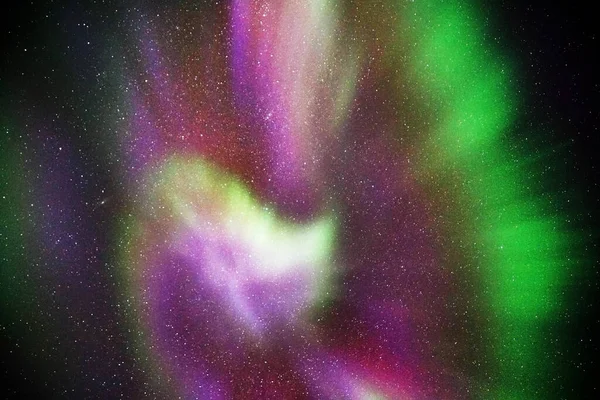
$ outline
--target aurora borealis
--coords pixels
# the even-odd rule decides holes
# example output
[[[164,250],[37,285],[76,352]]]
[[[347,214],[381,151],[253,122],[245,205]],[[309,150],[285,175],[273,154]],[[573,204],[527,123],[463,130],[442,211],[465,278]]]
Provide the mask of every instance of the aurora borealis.
[[[597,201],[583,183],[570,186],[561,174],[580,158],[574,151],[561,155],[563,144],[551,121],[536,120],[524,65],[495,32],[502,19],[491,23],[489,11],[476,2],[451,0],[369,2],[328,0],[284,1],[236,0],[232,1],[116,4],[78,3],[42,8],[44,47],[13,44],[21,54],[37,51],[47,57],[22,68],[7,56],[2,79],[2,267],[0,275],[3,337],[21,366],[11,375],[40,386],[38,391],[51,398],[264,399],[524,399],[571,398],[576,391],[576,363],[586,337],[570,325],[587,323],[575,316],[592,295],[584,290],[595,280],[593,217],[579,210]]]

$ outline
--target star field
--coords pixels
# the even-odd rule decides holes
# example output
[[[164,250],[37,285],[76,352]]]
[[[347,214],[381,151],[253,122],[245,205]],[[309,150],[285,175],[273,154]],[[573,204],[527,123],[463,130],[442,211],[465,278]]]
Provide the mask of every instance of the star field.
[[[596,175],[571,179],[572,171],[596,170],[583,149],[592,140],[572,132],[580,126],[553,117],[541,118],[532,74],[502,19],[474,2],[453,0],[364,2],[324,0],[292,1],[235,0],[207,2],[106,4],[97,2],[32,6],[32,22],[14,22],[2,67],[2,137],[1,318],[5,376],[25,387],[8,386],[8,399],[26,393],[42,398],[272,399],[525,399],[570,398],[589,369],[582,354],[595,349],[592,296],[596,288],[594,216]],[[588,98],[574,85],[565,91],[584,104]],[[588,132],[598,128],[588,116]]]

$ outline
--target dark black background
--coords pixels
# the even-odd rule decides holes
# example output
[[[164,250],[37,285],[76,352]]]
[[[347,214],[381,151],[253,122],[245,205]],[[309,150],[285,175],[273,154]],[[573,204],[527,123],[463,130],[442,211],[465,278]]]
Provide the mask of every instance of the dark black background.
[[[557,149],[549,159],[547,190],[560,192],[570,199],[564,206],[571,217],[571,228],[578,231],[585,239],[587,268],[572,280],[572,309],[558,328],[569,341],[555,350],[563,353],[561,366],[568,375],[566,382],[557,389],[557,398],[598,398],[598,377],[594,374],[600,340],[600,318],[597,305],[598,285],[599,281],[597,259],[599,193],[598,188],[600,165],[598,132],[600,125],[598,109],[600,88],[598,57],[598,20],[590,5],[572,1],[493,1],[485,2],[483,15],[488,17],[487,29],[490,37],[498,38],[502,48],[515,59],[521,72],[520,93],[525,102],[520,123],[525,131],[531,126],[531,134],[518,151],[530,152],[539,149]],[[94,54],[98,48],[75,45],[70,51],[81,52],[89,49],[88,63],[80,64],[79,79],[69,72],[69,51],[61,53],[53,44],[70,35],[78,35],[80,41],[100,37],[115,27],[125,8],[117,2],[10,1],[3,4],[0,25],[2,44],[2,57],[0,61],[1,107],[20,107],[10,99],[20,98],[19,88],[27,88],[29,99],[39,100],[44,107],[52,107],[53,99],[47,93],[68,98],[71,88],[81,90],[95,65]],[[0,321],[0,398],[61,398],[59,383],[52,381],[43,369],[27,361],[28,348],[16,347],[14,339],[5,334],[4,321]],[[93,23],[91,29],[79,27],[72,21],[83,14]],[[109,180],[99,172],[98,180]]]

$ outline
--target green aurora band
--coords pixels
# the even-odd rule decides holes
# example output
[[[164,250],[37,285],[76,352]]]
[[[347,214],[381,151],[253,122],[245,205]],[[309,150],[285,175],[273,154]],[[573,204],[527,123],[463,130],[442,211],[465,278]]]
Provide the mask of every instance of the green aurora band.
[[[438,0],[426,2],[415,1],[401,12],[405,17],[400,32],[405,32],[416,45],[410,51],[409,69],[421,95],[437,117],[431,124],[431,137],[418,158],[424,184],[452,180],[458,208],[467,209],[465,220],[457,218],[450,224],[461,225],[462,241],[473,254],[482,286],[481,296],[489,322],[487,342],[493,369],[496,373],[481,397],[493,399],[519,399],[544,398],[547,394],[539,384],[555,371],[550,371],[546,359],[551,344],[544,340],[545,329],[559,318],[559,314],[564,305],[564,286],[574,265],[571,255],[578,243],[576,236],[569,232],[563,215],[553,215],[544,199],[535,195],[535,188],[527,185],[530,165],[515,162],[503,140],[516,117],[518,100],[514,91],[511,64],[499,59],[492,45],[485,42],[480,16],[463,2]]]

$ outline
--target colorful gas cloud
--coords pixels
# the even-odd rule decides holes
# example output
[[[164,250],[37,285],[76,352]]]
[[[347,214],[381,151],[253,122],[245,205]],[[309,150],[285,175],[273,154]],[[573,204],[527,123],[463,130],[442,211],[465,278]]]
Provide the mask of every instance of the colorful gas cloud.
[[[30,127],[36,143],[29,182],[18,182],[34,194],[28,218],[36,221],[30,233],[41,255],[65,267],[41,274],[47,288],[57,288],[56,301],[68,308],[72,299],[95,296],[77,285],[94,275],[80,268],[106,247],[114,266],[117,300],[134,359],[151,392],[166,398],[205,399],[517,399],[546,398],[544,383],[557,367],[546,359],[551,344],[545,332],[565,306],[564,286],[576,264],[571,259],[579,241],[555,211],[538,195],[531,169],[510,147],[519,106],[512,63],[487,39],[476,8],[459,1],[340,2],[332,0],[282,1],[236,0],[208,7],[157,7],[130,12],[108,46],[109,78],[117,83],[102,119],[109,138],[103,146],[116,167],[113,174],[121,190],[112,214],[109,244],[98,243],[88,217],[116,200],[107,194],[91,205],[77,183],[85,177],[71,143],[45,128]],[[78,315],[97,308],[94,299],[77,304]]]

